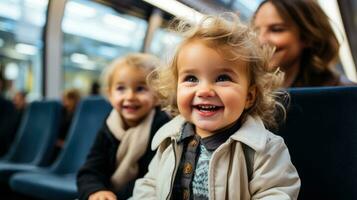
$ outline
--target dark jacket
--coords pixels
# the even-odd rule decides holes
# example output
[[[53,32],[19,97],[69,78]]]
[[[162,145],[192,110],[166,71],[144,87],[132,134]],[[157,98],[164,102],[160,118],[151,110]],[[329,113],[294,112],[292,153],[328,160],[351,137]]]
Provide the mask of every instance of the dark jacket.
[[[0,96],[0,157],[7,153],[7,152],[11,145],[15,137],[16,131],[19,126],[20,118],[18,123],[17,114],[15,108],[12,102]]]
[[[126,199],[130,197],[135,184],[135,180],[132,181],[119,191],[114,191],[110,179],[116,168],[115,161],[116,163],[116,154],[120,143],[109,130],[109,129],[105,122],[103,126],[99,132],[95,141],[87,157],[86,163],[82,166],[77,175],[77,183],[80,200],[87,200],[90,194],[102,190],[108,190],[112,191],[117,195],[118,199]],[[170,120],[169,116],[164,112],[160,111],[157,107],[151,128],[149,143],[146,152],[139,161],[139,165],[140,167],[137,179],[143,177],[147,172],[149,163],[155,154],[155,152],[150,149],[152,139],[157,130],[164,124]]]

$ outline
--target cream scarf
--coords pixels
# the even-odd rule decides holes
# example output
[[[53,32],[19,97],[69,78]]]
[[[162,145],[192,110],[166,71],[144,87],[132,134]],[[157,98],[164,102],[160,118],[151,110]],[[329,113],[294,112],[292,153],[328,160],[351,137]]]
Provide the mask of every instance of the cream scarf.
[[[155,113],[154,108],[145,119],[138,125],[127,130],[123,130],[123,122],[118,112],[114,108],[105,122],[108,126],[109,130],[113,133],[114,137],[120,141],[116,156],[116,163],[117,169],[111,177],[111,181],[113,185],[115,190],[119,190],[126,184],[130,181],[136,178],[139,171],[138,161],[145,153],[149,142],[151,127]]]

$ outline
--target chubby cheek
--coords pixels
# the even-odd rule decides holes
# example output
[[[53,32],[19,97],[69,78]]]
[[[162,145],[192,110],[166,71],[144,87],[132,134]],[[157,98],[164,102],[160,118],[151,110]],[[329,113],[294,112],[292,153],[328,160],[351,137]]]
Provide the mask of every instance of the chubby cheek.
[[[150,108],[154,107],[156,103],[156,99],[155,99],[154,95],[149,94],[151,95],[143,95],[138,97],[138,99],[141,103],[142,104],[145,106],[149,107]]]
[[[121,102],[123,101],[123,97],[122,99],[121,95],[114,93],[113,93],[109,96],[109,100],[111,104],[113,107],[114,108],[117,110],[121,108]]]
[[[177,105],[180,113],[187,116],[188,112],[191,112],[191,108],[192,102],[194,95],[194,94],[190,89],[183,87],[178,86],[177,93]]]
[[[223,93],[222,93],[218,96],[221,96],[221,99],[227,111],[228,110],[230,111],[235,110],[244,110],[244,107],[246,103],[247,94],[244,92],[236,90],[228,90]]]

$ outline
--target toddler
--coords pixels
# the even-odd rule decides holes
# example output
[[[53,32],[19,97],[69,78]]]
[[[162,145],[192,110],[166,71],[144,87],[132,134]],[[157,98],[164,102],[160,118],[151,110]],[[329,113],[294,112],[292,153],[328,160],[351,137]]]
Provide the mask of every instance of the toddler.
[[[85,163],[80,170],[77,176],[77,182],[80,199],[99,200],[105,199],[106,200],[125,199],[131,196],[135,180],[141,177],[147,172],[147,168],[150,161],[155,154],[150,148],[150,144],[154,134],[161,126],[169,120],[168,115],[160,110],[158,106],[155,93],[146,85],[146,76],[160,63],[156,57],[146,54],[137,53],[128,55],[118,60],[116,60],[108,67],[104,73],[104,79],[103,83],[105,92],[113,108],[112,112],[108,116],[93,145]]]
[[[184,38],[177,50],[169,67],[157,69],[151,74],[150,83],[160,91],[160,96],[170,108],[179,113],[175,118],[165,125],[156,133],[152,143],[152,149],[158,149],[156,154],[149,166],[149,171],[143,178],[137,180],[133,194],[133,199],[218,199],[237,200],[260,199],[297,199],[300,186],[300,180],[297,172],[291,161],[288,150],[282,138],[270,132],[266,127],[274,127],[277,123],[274,116],[278,108],[284,109],[275,99],[275,91],[280,85],[284,74],[269,71],[268,62],[272,51],[264,47],[260,46],[256,36],[250,28],[241,23],[235,14],[228,14],[219,16],[206,16],[199,24],[194,25],[181,21],[178,26]]]

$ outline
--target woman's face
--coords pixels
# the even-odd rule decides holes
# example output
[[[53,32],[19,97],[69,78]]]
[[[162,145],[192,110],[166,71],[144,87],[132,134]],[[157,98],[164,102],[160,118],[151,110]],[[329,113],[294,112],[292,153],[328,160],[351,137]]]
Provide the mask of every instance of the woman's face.
[[[293,66],[300,64],[300,60],[302,52],[304,45],[300,38],[299,30],[297,26],[285,20],[279,15],[278,11],[272,3],[268,2],[263,4],[257,12],[255,18],[253,22],[255,27],[259,34],[259,39],[262,44],[266,44],[267,43],[275,47],[275,52],[270,62],[271,67],[279,66],[283,69],[288,69]]]

